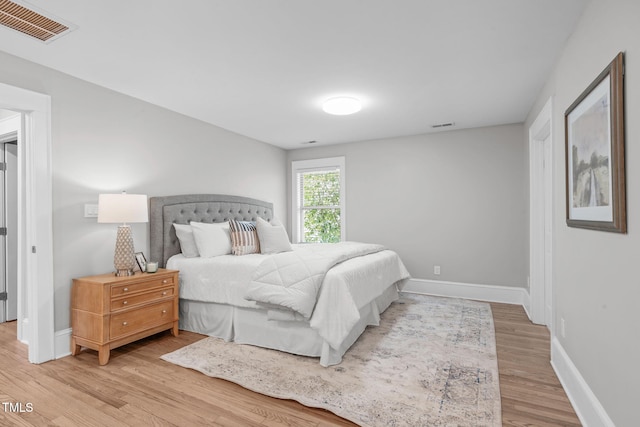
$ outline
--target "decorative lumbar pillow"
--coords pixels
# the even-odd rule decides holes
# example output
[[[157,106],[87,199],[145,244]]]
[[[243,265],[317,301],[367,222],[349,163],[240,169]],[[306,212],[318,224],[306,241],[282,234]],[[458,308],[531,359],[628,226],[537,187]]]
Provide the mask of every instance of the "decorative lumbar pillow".
[[[256,225],[261,248],[261,253],[268,254],[291,251],[293,250],[286,231],[283,225],[279,221],[275,219],[270,223],[261,218],[258,218]]]
[[[191,222],[190,225],[192,229],[195,242],[199,253],[201,257],[212,257],[229,254],[231,253],[231,244],[229,230],[229,226],[227,222],[217,223],[209,223]]]
[[[229,220],[229,225],[231,240],[231,245],[232,247],[231,252],[235,255],[243,255],[256,253],[260,253],[260,243],[257,232],[256,226],[253,222],[247,221]]]
[[[194,238],[193,231],[191,226],[187,224],[178,224],[174,223],[175,232],[180,244],[182,254],[187,258],[198,257],[200,256]]]

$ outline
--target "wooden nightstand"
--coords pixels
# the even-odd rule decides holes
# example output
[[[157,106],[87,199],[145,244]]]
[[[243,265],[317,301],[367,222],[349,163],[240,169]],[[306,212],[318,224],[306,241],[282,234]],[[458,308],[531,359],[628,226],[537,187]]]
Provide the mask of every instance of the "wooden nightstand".
[[[178,308],[179,293],[178,288],[178,271],[174,270],[159,269],[156,273],[137,273],[133,276],[117,277],[112,273],[73,279],[71,314],[72,331],[71,350],[73,355],[77,355],[83,346],[99,351],[99,364],[104,365],[109,362],[110,350],[164,330],[171,329],[172,335],[177,336],[179,315]]]

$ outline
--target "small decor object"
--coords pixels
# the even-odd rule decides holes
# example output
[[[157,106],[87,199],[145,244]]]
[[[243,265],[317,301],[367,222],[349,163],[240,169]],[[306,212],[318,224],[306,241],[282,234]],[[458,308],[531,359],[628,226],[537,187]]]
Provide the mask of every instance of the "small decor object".
[[[566,189],[567,226],[614,232],[626,233],[626,206],[624,136],[625,131],[624,116],[624,56],[621,51],[616,57],[565,112]]]
[[[116,271],[116,276],[130,276],[134,274],[133,270],[135,266],[134,247],[131,229],[127,223],[148,222],[148,207],[146,195],[129,194],[123,192],[120,194],[99,194],[98,223],[122,223],[118,228],[114,258],[114,264]]]
[[[139,252],[135,253],[135,259],[139,267],[141,272],[143,272],[147,271],[148,264],[144,255],[142,252]]]
[[[158,263],[156,262],[147,262],[146,267],[146,272],[149,273],[153,273],[157,272],[158,268]]]

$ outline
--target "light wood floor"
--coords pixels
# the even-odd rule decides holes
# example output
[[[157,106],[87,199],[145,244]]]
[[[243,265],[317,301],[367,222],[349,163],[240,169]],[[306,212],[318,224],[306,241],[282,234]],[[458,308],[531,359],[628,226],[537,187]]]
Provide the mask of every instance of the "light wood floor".
[[[210,378],[197,372],[175,366],[159,359],[161,355],[200,339],[201,335],[185,332],[176,338],[166,332],[114,350],[108,366],[98,367],[97,353],[88,349],[76,357],[68,357],[38,365],[28,364],[26,347],[17,341],[15,321],[0,325],[0,402],[22,403],[23,413],[9,412],[0,404],[0,426],[115,426],[119,425],[234,426],[354,426],[325,410],[307,408],[295,402],[275,399],[254,393],[226,381]],[[495,322],[504,426],[571,426],[580,424],[562,388],[549,363],[549,335],[546,328],[531,324],[520,306],[492,304]]]

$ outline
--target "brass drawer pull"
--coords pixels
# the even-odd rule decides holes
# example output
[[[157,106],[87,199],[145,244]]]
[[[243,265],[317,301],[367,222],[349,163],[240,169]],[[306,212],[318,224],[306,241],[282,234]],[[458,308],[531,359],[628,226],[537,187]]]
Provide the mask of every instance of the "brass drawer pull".
[[[162,314],[166,314],[167,312],[167,310],[162,310]]]
[[[125,287],[124,289],[123,287],[123,292],[125,292],[129,291],[129,288]]]
[[[124,326],[127,326],[128,324],[129,323],[125,321],[121,324]]]
[[[123,305],[127,305],[128,303],[128,301],[123,301]]]
[[[162,283],[165,284],[169,283],[168,282],[167,278],[166,280],[165,278]]]
[[[162,292],[162,296],[166,296],[167,295],[167,291],[163,291],[165,292]]]

